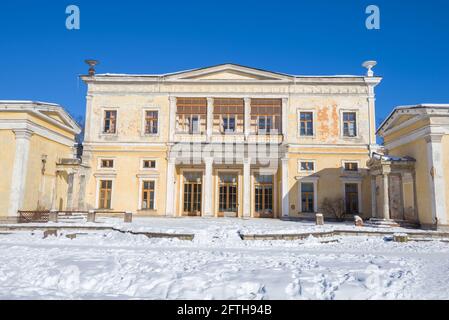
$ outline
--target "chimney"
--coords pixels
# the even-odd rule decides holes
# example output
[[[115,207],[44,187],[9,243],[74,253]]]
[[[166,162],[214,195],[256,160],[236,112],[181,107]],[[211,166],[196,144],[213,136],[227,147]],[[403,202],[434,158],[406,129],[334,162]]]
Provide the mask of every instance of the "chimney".
[[[95,66],[99,64],[99,62],[98,60],[88,59],[89,60],[85,60],[85,63],[89,65],[90,67],[88,71],[89,76],[94,76],[96,71],[95,70]]]
[[[367,69],[367,76],[369,77],[373,77],[374,75],[374,71],[373,73],[372,68],[376,66],[377,64],[377,62],[375,61],[366,61],[361,65]]]

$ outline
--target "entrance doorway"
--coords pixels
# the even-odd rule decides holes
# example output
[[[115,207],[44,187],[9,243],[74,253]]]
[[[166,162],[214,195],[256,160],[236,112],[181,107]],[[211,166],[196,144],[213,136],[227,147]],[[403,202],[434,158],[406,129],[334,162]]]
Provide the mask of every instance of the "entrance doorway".
[[[229,216],[236,217],[238,212],[238,175],[235,173],[223,173],[219,175],[219,216]]]
[[[273,180],[273,175],[255,175],[255,212],[259,217],[274,218],[273,203],[273,191],[274,187]]]
[[[202,172],[185,172],[184,175],[183,198],[183,215],[192,216],[201,216],[202,200]]]

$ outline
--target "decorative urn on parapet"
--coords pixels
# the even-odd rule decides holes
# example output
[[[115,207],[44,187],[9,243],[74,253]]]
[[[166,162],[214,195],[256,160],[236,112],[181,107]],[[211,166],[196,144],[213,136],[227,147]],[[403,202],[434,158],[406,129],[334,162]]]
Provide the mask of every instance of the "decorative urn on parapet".
[[[95,66],[99,64],[99,61],[97,60],[92,59],[89,59],[85,60],[85,63],[89,65],[90,67],[88,71],[89,75],[90,76],[94,76],[96,71],[95,70]]]

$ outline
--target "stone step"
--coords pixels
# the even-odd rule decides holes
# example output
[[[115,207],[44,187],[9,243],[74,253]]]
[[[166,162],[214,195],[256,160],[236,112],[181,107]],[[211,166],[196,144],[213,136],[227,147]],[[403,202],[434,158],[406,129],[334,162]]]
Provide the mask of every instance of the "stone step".
[[[373,219],[368,220],[365,225],[367,226],[371,226],[387,228],[400,227],[401,225],[397,222],[393,220],[381,219],[377,219],[371,218]]]

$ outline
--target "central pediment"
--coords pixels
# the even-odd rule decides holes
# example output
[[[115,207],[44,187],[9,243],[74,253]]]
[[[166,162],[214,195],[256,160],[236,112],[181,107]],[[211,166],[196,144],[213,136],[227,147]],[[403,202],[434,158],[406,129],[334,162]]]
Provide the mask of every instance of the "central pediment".
[[[232,64],[226,64],[204,68],[181,72],[170,75],[167,78],[171,80],[181,80],[204,81],[289,81],[292,77],[287,75],[243,66]]]

